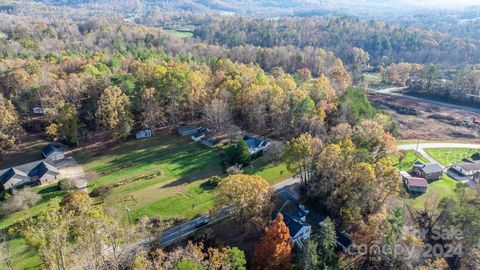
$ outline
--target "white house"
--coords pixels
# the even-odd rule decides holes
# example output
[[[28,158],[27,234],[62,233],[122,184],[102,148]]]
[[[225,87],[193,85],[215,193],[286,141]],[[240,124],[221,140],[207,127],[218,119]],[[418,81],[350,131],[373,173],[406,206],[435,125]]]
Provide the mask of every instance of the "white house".
[[[480,161],[465,160],[465,161],[460,162],[453,165],[452,166],[451,168],[465,176],[472,176],[477,173],[480,172]]]

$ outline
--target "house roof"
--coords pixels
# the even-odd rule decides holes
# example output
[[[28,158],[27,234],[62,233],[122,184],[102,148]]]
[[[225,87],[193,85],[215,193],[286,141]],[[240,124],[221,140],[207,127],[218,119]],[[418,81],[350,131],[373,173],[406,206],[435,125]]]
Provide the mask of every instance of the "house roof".
[[[469,171],[480,170],[480,161],[461,161],[461,162],[454,164],[457,166],[465,170],[465,171]]]
[[[413,165],[416,166],[424,166],[425,164],[423,162],[419,161],[415,161]]]
[[[58,147],[51,144],[48,145],[42,149],[42,154],[46,157],[50,156],[52,153],[57,152],[62,152],[62,150]]]
[[[43,177],[46,173],[59,174],[59,172],[57,168],[49,164],[44,161],[42,161],[29,172],[29,176],[32,177],[39,177],[39,178]]]
[[[408,177],[406,178],[407,184],[408,186],[417,187],[427,187],[428,185],[428,184],[427,180],[423,178],[412,177]]]
[[[195,130],[200,128],[198,126],[194,126],[186,125],[185,126],[181,126],[178,128],[178,132],[183,132]]]
[[[311,228],[311,225],[301,220],[294,218],[289,215],[285,213],[282,213],[284,218],[284,221],[288,228],[289,228],[289,232],[292,239],[295,239],[299,232],[304,228]]]
[[[263,145],[266,144],[266,141],[258,138],[249,136],[245,136],[244,139],[249,149],[250,148],[257,148],[261,146],[265,146]]]
[[[438,164],[434,163],[428,163],[430,164],[425,164],[424,167],[421,168],[422,171],[428,174],[434,173],[443,172],[443,168]]]
[[[26,173],[15,168],[9,168],[11,169],[4,170],[0,177],[1,183],[4,184],[8,182],[11,179],[15,177],[28,177],[28,175]]]
[[[37,161],[20,165],[18,166],[2,170],[0,170],[0,174],[3,185],[7,181],[13,177],[17,176],[24,177],[37,177],[41,178],[47,173],[54,174],[56,175],[60,174],[57,168],[48,163],[44,160],[39,160],[41,161]],[[4,180],[4,175],[7,180]]]
[[[298,204],[298,203],[291,201],[287,201],[283,206],[280,211],[283,213],[281,214],[286,214],[295,219],[304,220],[309,212],[304,206]]]

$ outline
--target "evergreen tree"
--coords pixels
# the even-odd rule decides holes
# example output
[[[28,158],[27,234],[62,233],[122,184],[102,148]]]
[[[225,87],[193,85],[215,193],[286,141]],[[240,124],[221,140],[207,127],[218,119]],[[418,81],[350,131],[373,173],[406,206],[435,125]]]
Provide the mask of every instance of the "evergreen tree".
[[[241,139],[234,145],[229,149],[229,159],[231,164],[238,164],[247,165],[250,163],[251,159],[251,155],[249,151],[248,147],[245,141],[246,140]]]

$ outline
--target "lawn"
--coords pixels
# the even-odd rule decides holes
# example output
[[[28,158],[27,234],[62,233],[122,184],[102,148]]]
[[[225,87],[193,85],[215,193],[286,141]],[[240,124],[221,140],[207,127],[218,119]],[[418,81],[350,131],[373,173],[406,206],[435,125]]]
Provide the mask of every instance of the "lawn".
[[[88,185],[89,190],[102,185],[114,185],[112,194],[102,203],[124,220],[128,219],[127,208],[133,221],[142,216],[159,216],[163,218],[177,217],[184,219],[190,219],[198,215],[209,211],[213,206],[214,195],[207,181],[212,175],[225,176],[224,169],[222,165],[223,157],[221,150],[209,148],[188,138],[172,134],[163,134],[152,138],[137,140],[129,140],[104,150],[85,152],[75,156],[76,160],[89,172],[94,175],[96,180]],[[6,228],[18,220],[34,215],[47,208],[50,200],[56,197],[60,198],[65,194],[54,185],[33,188],[33,190],[42,195],[41,201],[30,209],[12,214],[0,220],[0,228]],[[256,159],[245,169],[245,173],[260,175],[266,179],[271,185],[291,177],[291,173],[287,171],[284,163],[271,163],[265,156]],[[27,247],[21,239],[11,240],[12,247],[15,253],[14,262],[16,269],[34,269],[39,263],[39,259],[32,250]],[[141,179],[142,176],[158,172],[162,173],[146,179]],[[4,265],[0,264],[0,270]]]
[[[469,158],[475,153],[479,152],[480,150],[476,149],[464,148],[432,148],[428,149],[424,149],[428,154],[440,163],[445,166],[449,166],[460,161],[465,158]]]
[[[429,163],[428,162],[422,155],[418,154],[413,150],[409,150],[405,151],[401,151],[404,156],[400,163],[400,159],[396,157],[392,157],[392,161],[394,166],[398,169],[402,171],[410,171],[413,167],[414,162],[418,160],[425,163]]]
[[[428,185],[428,188],[426,193],[411,199],[407,200],[407,204],[415,208],[423,208],[426,201],[428,200],[432,203],[438,203],[441,199],[445,198],[450,197],[450,198],[455,197],[455,193],[454,189],[459,182],[451,178],[446,175],[444,175],[443,179],[433,182]]]
[[[279,161],[277,162],[272,162],[266,157],[260,157],[260,158],[253,160],[249,166],[245,168],[244,172],[248,174],[254,174],[262,177],[271,185],[275,184],[293,176],[293,174],[287,170],[285,163]]]
[[[166,30],[166,32],[170,33],[176,36],[176,37],[183,38],[189,38],[193,36],[193,32],[188,30]]]

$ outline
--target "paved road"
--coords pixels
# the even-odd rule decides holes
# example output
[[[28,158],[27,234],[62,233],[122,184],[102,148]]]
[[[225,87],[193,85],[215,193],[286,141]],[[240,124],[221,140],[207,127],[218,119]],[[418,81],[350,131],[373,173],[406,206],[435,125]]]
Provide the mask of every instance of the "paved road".
[[[476,113],[480,113],[480,109],[466,106],[439,101],[424,98],[418,97],[402,94],[397,92],[405,89],[405,87],[391,87],[389,88],[381,89],[369,88],[368,91],[372,93],[382,94],[399,97],[413,100],[437,105],[444,106],[456,109],[472,112]]]
[[[210,225],[219,221],[229,216],[230,214],[230,207],[223,207],[215,217],[215,219],[211,220],[208,214],[199,217],[167,230],[163,233],[160,239],[160,244],[164,246],[171,244],[180,239],[191,234],[204,227]],[[291,177],[273,186],[273,189],[277,192],[283,189],[288,186],[295,185],[300,182],[300,178]]]

